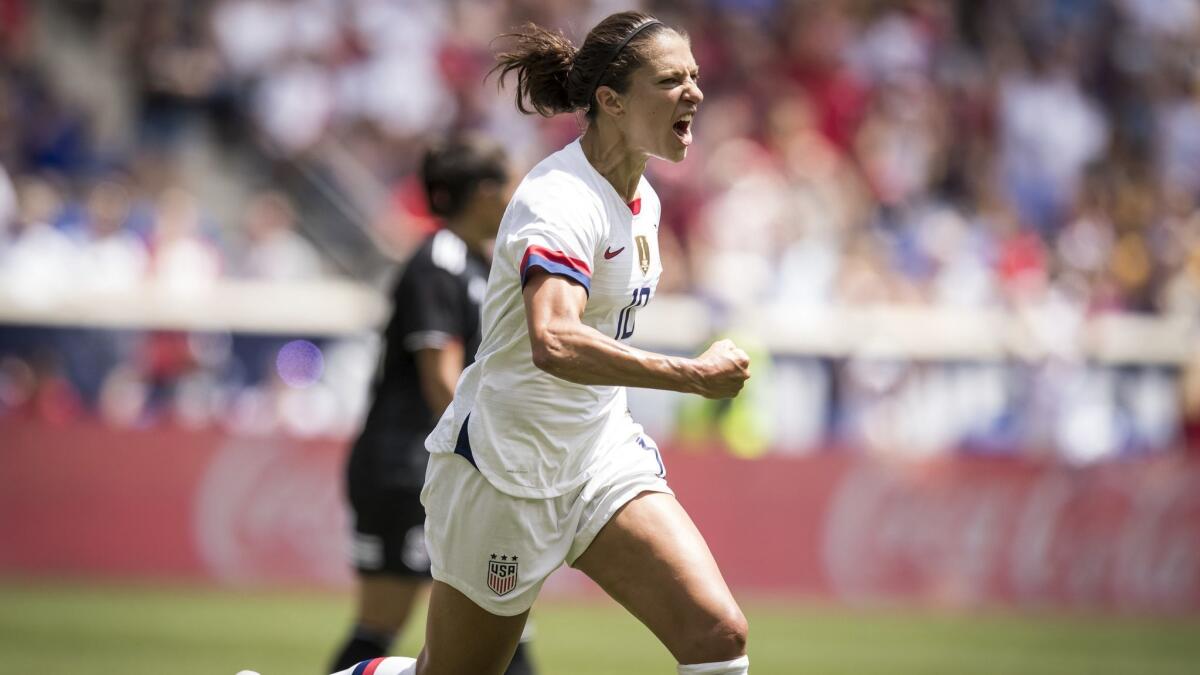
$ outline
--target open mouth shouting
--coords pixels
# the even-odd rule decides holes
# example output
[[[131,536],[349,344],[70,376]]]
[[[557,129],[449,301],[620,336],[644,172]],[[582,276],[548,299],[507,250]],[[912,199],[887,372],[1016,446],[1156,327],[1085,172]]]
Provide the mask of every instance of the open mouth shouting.
[[[672,124],[672,129],[676,136],[684,146],[689,146],[692,142],[692,133],[691,128],[695,112],[689,112],[684,114]]]

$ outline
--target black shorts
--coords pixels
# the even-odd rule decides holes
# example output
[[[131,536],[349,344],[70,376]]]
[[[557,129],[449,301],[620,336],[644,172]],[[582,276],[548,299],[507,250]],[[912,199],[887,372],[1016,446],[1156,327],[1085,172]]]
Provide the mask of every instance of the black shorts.
[[[424,537],[425,512],[419,498],[423,479],[423,466],[402,467],[398,470],[397,464],[407,465],[423,457],[411,461],[396,455],[398,444],[405,441],[395,437],[388,439],[386,448],[379,447],[380,438],[360,439],[353,451],[347,473],[348,495],[354,522],[352,557],[355,569],[362,575],[380,574],[430,578],[430,564]],[[405,476],[419,472],[420,476]]]

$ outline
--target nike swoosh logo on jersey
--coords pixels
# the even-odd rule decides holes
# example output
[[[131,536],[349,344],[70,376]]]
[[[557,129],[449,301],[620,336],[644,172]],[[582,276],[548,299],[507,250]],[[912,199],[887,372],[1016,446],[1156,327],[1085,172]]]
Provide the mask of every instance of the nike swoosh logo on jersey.
[[[612,252],[611,247],[606,247],[606,251],[604,253],[604,259],[608,260],[613,258],[620,254],[625,248],[624,246]]]

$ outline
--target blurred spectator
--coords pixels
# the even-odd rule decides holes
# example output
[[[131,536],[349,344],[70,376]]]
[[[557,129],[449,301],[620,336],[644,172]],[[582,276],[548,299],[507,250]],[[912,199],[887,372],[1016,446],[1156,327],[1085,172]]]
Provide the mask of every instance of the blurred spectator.
[[[321,264],[319,255],[310,243],[295,232],[296,212],[289,198],[281,193],[268,191],[257,194],[249,201],[243,216],[243,227],[246,238],[242,251],[243,259],[240,268],[243,275],[253,278],[280,281],[304,280],[315,278],[321,274]]]
[[[128,226],[132,197],[129,184],[123,179],[115,176],[98,182],[90,188],[84,205],[78,232],[80,248],[76,271],[76,283],[91,291],[119,291],[134,288],[145,279],[149,264],[149,255],[145,244]]]
[[[19,211],[6,232],[4,241],[0,246],[0,284],[14,301],[23,305],[38,307],[49,306],[71,290],[74,279],[72,272],[77,264],[79,252],[77,245],[53,225],[62,208],[62,196],[52,183],[33,174],[20,179],[16,192]]]
[[[136,3],[113,3],[112,12],[120,13],[116,21],[118,30],[127,34],[118,37],[128,46],[128,61],[138,101],[139,135],[142,142],[154,146],[173,143],[195,113],[209,114],[224,122],[228,97],[228,78],[220,52],[212,37],[213,27],[208,3],[172,2],[165,0],[150,0]]]
[[[1028,66],[1005,76],[999,88],[998,108],[1001,129],[999,162],[1008,192],[1024,222],[1034,226],[1043,234],[1052,234],[1075,194],[1082,169],[1105,149],[1108,136],[1107,124],[1099,108],[1080,88],[1076,73],[1071,72],[1070,55],[1065,47],[1056,49],[1049,45],[1040,45],[1030,50]]]
[[[173,291],[183,293],[198,291],[210,287],[222,273],[222,254],[218,247],[203,234],[202,216],[195,196],[180,187],[166,189],[158,199],[151,243],[153,277]]]
[[[761,146],[746,139],[732,139],[721,143],[708,158],[709,199],[697,215],[696,228],[689,239],[693,244],[695,283],[696,290],[726,306],[742,306],[762,301],[773,281],[772,272],[776,267],[775,255],[781,243],[782,223],[786,216],[786,184],[776,165]]]

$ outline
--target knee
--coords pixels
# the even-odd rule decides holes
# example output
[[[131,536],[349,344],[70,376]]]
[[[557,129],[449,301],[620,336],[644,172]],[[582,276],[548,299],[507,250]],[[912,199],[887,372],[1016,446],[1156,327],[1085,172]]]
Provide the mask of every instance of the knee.
[[[731,660],[745,654],[748,635],[748,622],[740,609],[735,605],[710,617],[706,624],[693,632],[685,653],[676,655],[682,663],[705,663]]]
[[[733,658],[745,654],[747,644],[749,627],[747,620],[741,610],[735,606],[718,624],[716,631],[717,637],[716,641],[728,650],[728,657]]]

